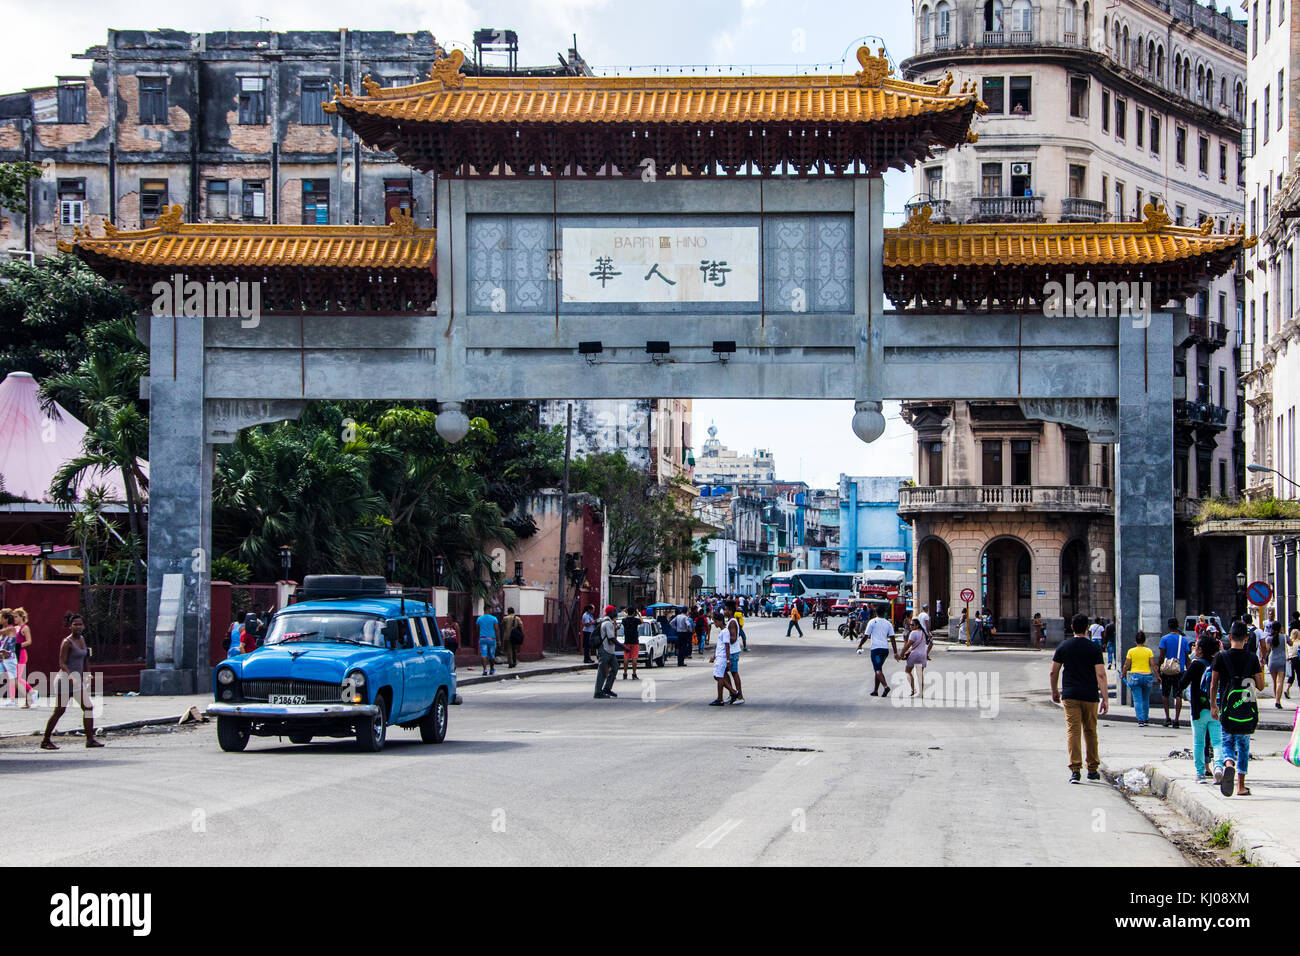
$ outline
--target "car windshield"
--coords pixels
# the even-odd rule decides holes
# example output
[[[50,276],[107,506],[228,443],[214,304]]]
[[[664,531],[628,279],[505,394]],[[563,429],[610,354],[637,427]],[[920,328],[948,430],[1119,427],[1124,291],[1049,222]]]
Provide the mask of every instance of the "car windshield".
[[[383,631],[384,620],[373,616],[357,613],[338,612],[334,613],[287,613],[279,615],[273,620],[264,644],[269,645],[307,641],[350,643],[381,647],[385,646]]]

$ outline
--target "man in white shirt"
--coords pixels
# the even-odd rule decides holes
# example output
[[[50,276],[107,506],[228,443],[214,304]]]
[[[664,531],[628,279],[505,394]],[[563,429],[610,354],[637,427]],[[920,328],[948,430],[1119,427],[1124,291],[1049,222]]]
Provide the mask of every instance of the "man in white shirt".
[[[874,681],[871,696],[888,696],[890,689],[882,668],[891,651],[896,658],[898,654],[897,640],[892,623],[888,619],[889,605],[881,605],[877,607],[877,616],[871,619],[859,644],[857,653],[862,654],[862,645],[870,640],[870,654],[874,670]],[[883,695],[879,690],[883,686]]]
[[[1104,626],[1101,618],[1097,618],[1088,630],[1088,638],[1100,647],[1104,643]]]
[[[670,620],[670,627],[674,631],[678,666],[686,666],[685,659],[690,656],[694,627],[693,621],[685,612],[685,608],[679,608],[677,614]]]

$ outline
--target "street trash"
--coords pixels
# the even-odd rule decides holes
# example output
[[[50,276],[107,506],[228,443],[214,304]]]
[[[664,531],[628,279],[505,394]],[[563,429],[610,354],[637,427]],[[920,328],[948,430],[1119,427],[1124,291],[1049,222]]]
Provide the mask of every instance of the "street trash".
[[[1120,780],[1120,785],[1122,789],[1135,793],[1148,793],[1150,789],[1150,779],[1146,773],[1140,769],[1133,768],[1123,774]]]

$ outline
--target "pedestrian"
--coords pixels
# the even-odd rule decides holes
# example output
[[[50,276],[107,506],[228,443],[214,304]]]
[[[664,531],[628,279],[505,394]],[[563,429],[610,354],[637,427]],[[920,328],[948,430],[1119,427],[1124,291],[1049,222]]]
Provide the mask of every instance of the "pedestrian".
[[[728,673],[732,683],[733,693],[728,703],[733,704],[741,704],[745,703],[739,669],[740,653],[743,647],[743,640],[740,624],[734,611],[725,623],[720,642],[724,638],[729,641],[730,647],[728,657]]]
[[[495,674],[495,660],[499,630],[499,619],[486,609],[477,619],[479,651],[483,669],[482,674]]]
[[[958,642],[970,646],[970,636],[969,608],[964,606],[958,625]]]
[[[1198,642],[1205,633],[1209,625],[1207,617],[1203,614],[1199,615],[1194,629],[1195,639]]]
[[[1109,706],[1109,690],[1104,657],[1100,647],[1086,635],[1089,628],[1087,614],[1076,614],[1071,623],[1072,636],[1060,644],[1054,654],[1050,677],[1052,701],[1063,705],[1067,724],[1067,750],[1069,759],[1070,783],[1079,784],[1085,748],[1089,780],[1100,780],[1100,758],[1097,725],[1098,716],[1107,714]]]
[[[873,689],[870,696],[887,697],[890,691],[883,669],[884,664],[892,650],[895,659],[899,658],[899,651],[893,626],[886,618],[889,612],[888,605],[881,605],[876,608],[877,616],[870,620],[858,645],[857,653],[862,654],[862,645],[870,641],[870,655],[874,671]],[[883,694],[879,691],[883,685]]]
[[[605,607],[605,614],[599,625],[597,656],[598,663],[594,695],[595,699],[616,698],[617,694],[612,691],[613,682],[617,673],[619,652],[619,629],[615,605],[609,605]]]
[[[38,697],[38,692],[26,680],[28,657],[33,641],[28,612],[22,607],[18,607],[13,609],[17,629],[15,636],[15,644],[17,655],[16,675],[17,679],[15,686],[25,688],[26,698],[22,708],[29,709]]]
[[[639,660],[639,630],[642,620],[633,607],[629,605],[621,622],[623,634],[623,651],[622,678],[627,679],[628,663],[632,668],[632,680],[638,680],[637,671]]]
[[[1104,621],[1103,638],[1103,642],[1106,652],[1108,669],[1113,669],[1115,666],[1115,632],[1114,619],[1108,621]]]
[[[595,650],[593,643],[595,639],[596,621],[594,614],[594,605],[587,605],[583,610],[581,627],[584,659],[584,663],[592,663],[592,654]]]
[[[1146,645],[1146,633],[1140,629],[1135,636],[1135,645],[1127,652],[1120,674],[1120,680],[1126,682],[1133,694],[1133,702],[1138,727],[1144,727],[1148,724],[1150,700],[1154,676],[1152,665],[1154,654]]]
[[[919,690],[920,695],[924,696],[924,676],[928,658],[924,629],[919,619],[915,618],[909,622],[909,631],[902,650],[895,659],[906,661],[905,671],[911,690],[911,696],[917,696],[918,688],[913,677],[913,668],[919,668],[920,672],[919,677],[920,681]]]
[[[1268,638],[1267,671],[1272,679],[1272,690],[1275,708],[1282,709],[1281,701],[1283,684],[1286,671],[1286,639],[1280,626],[1274,621]]]
[[[1187,665],[1187,656],[1190,649],[1190,643],[1182,632],[1176,618],[1169,618],[1167,622],[1168,632],[1161,638],[1157,652],[1156,667],[1160,676],[1164,714],[1164,727],[1170,727],[1169,706],[1172,697],[1175,704],[1175,715],[1171,726],[1177,730],[1181,718],[1182,698],[1176,692]]]
[[[1104,620],[1098,616],[1088,628],[1088,638],[1100,647],[1103,647],[1104,641]]]
[[[686,666],[686,659],[690,657],[693,634],[695,630],[695,623],[683,608],[678,608],[678,612],[671,622],[677,654],[677,663],[679,667]]]
[[[701,605],[695,608],[693,623],[696,637],[701,656],[703,656],[708,637],[709,627],[709,622],[703,606]]]
[[[737,623],[741,644],[741,650],[748,652],[747,639],[744,628],[745,620],[743,612],[740,607],[732,606],[735,608],[732,616]]]
[[[1259,644],[1263,636],[1263,631],[1254,626],[1253,620],[1251,614],[1247,612],[1243,616],[1242,621],[1247,631],[1246,642],[1243,648],[1258,657],[1259,651]]]
[[[804,636],[799,622],[802,616],[800,606],[802,602],[798,600],[791,609],[787,630],[786,637],[790,636],[791,629],[797,630],[800,637]]]
[[[102,743],[95,739],[92,709],[88,698],[85,677],[85,663],[92,653],[84,638],[84,619],[77,612],[68,612],[65,616],[65,624],[70,630],[61,643],[59,653],[59,669],[54,688],[55,708],[48,721],[40,747],[45,750],[55,750],[60,749],[49,739],[71,700],[76,699],[82,711],[86,748],[104,747]]]
[[[1195,657],[1190,661],[1186,672],[1180,682],[1180,693],[1185,689],[1190,692],[1190,705],[1192,717],[1194,763],[1198,782],[1203,782],[1212,775],[1216,783],[1221,780],[1224,767],[1221,724],[1211,716],[1212,661],[1219,651],[1221,645],[1217,638],[1208,631],[1194,645]],[[1206,753],[1206,740],[1207,734],[1212,752],[1212,770],[1207,766]]]
[[[1045,624],[1042,618],[1041,612],[1035,612],[1032,620],[1033,634],[1033,642],[1036,650],[1041,650],[1045,648],[1046,644],[1046,633]]]
[[[261,623],[257,615],[250,611],[245,616],[240,635],[240,645],[241,651],[253,651],[258,645],[258,638],[261,627]]]
[[[723,693],[725,688],[734,699],[735,692],[730,680],[730,670],[729,666],[732,649],[728,634],[729,625],[725,625],[720,612],[715,612],[713,622],[720,628],[720,634],[716,644],[713,659],[714,673],[717,689],[717,698],[710,702],[710,706],[724,706]]]
[[[525,638],[525,634],[521,619],[515,612],[514,607],[508,607],[506,616],[501,621],[500,633],[504,641],[508,668],[515,668],[518,661],[518,653]]]
[[[1290,698],[1290,690],[1297,677],[1297,668],[1300,664],[1300,620],[1293,618],[1286,651],[1289,668],[1288,677],[1284,693],[1285,697]]]
[[[236,620],[231,623],[227,646],[228,656],[233,657],[242,653],[242,636],[243,626],[242,622]]]
[[[928,610],[928,604],[923,604],[921,613],[918,615],[917,620],[925,637],[927,652],[927,660],[929,660],[933,644],[933,638],[931,628],[931,620]]]
[[[1216,655],[1212,664],[1213,673],[1210,690],[1212,718],[1221,721],[1222,745],[1224,765],[1219,789],[1224,796],[1232,796],[1235,779],[1237,796],[1249,796],[1251,792],[1245,782],[1250,756],[1250,739],[1258,723],[1257,691],[1263,689],[1263,674],[1257,656],[1247,649],[1247,625],[1233,626],[1230,636],[1231,647]]]
[[[17,629],[13,610],[4,607],[0,612],[0,671],[4,674],[8,695],[0,706],[9,707],[16,706],[16,702],[12,699],[15,695],[17,678],[17,657],[15,636]]]

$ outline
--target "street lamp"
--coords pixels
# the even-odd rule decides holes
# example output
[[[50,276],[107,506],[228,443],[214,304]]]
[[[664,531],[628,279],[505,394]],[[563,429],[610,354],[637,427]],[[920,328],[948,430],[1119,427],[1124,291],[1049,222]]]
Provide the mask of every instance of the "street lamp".
[[[394,551],[388,551],[386,555],[386,563],[387,579],[391,584],[396,576],[396,564],[397,556]]]
[[[1240,571],[1236,574],[1237,594],[1237,615],[1240,616],[1246,611],[1246,592],[1247,576],[1244,571]]]
[[[434,582],[437,587],[442,586],[444,571],[445,573],[445,559],[438,555],[434,560]]]
[[[1276,475],[1289,483],[1300,490],[1300,485],[1290,478],[1273,468],[1267,466],[1255,464],[1248,464],[1246,467],[1248,471],[1259,473],[1271,473]]]
[[[47,541],[40,543],[40,555],[42,560],[41,579],[47,581],[50,577],[50,564],[54,551],[54,543]]]
[[[288,581],[292,562],[292,548],[288,545],[284,545],[279,548],[280,562],[282,576],[281,580]]]

